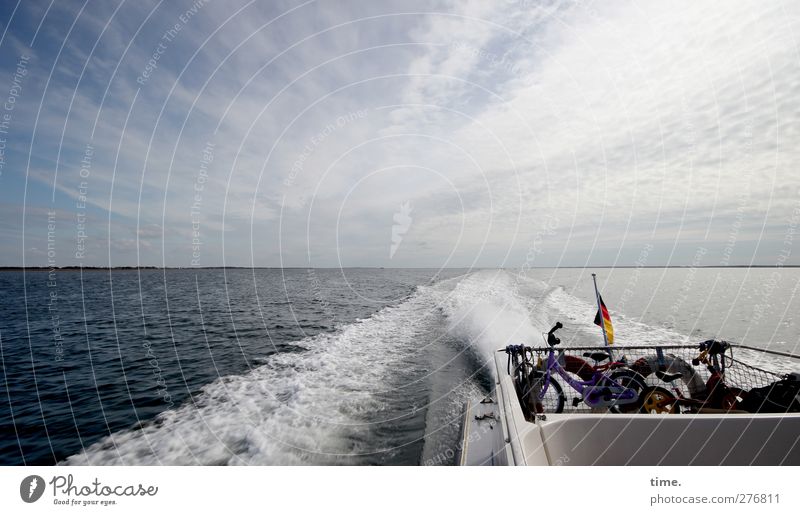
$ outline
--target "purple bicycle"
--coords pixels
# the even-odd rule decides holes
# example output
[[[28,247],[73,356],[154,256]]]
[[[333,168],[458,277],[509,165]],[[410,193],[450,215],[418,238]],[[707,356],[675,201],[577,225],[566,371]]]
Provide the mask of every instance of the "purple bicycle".
[[[550,347],[547,360],[543,367],[534,371],[538,391],[537,396],[540,400],[544,399],[551,387],[560,394],[554,410],[557,413],[563,412],[564,402],[563,390],[551,372],[556,371],[568,384],[580,394],[582,398],[575,398],[572,405],[576,406],[582,401],[592,409],[606,408],[612,411],[618,411],[618,406],[637,403],[639,399],[638,391],[632,383],[634,372],[627,370],[621,370],[609,375],[604,372],[606,367],[596,367],[590,380],[582,381],[574,379],[564,368],[561,363],[562,350],[557,357],[554,348],[560,343],[560,339],[555,336],[555,332],[564,326],[559,322],[547,333],[546,341]]]

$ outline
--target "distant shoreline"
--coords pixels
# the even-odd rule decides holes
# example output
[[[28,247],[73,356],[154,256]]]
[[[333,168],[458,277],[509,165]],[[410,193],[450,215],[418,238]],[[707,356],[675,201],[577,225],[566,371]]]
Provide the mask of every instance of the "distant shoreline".
[[[24,271],[29,272],[70,271],[105,271],[172,270],[285,270],[327,269],[332,270],[338,269],[403,270],[441,270],[437,267],[372,267],[364,266],[342,267],[303,267],[295,266],[277,267],[261,266],[255,267],[233,266],[183,267],[131,266],[107,267],[88,266],[84,267],[75,266],[59,267],[38,267],[0,266],[0,272]],[[616,265],[601,265],[599,266],[555,266],[529,267],[529,269],[629,269],[643,268],[648,269],[686,269],[690,268],[705,269],[719,269],[734,268],[738,269],[757,268],[800,268],[800,265],[731,265],[725,266],[715,265],[703,266],[681,265],[654,266]],[[515,270],[520,267],[487,268],[483,267],[447,267],[443,269],[462,270],[493,270],[498,269]]]

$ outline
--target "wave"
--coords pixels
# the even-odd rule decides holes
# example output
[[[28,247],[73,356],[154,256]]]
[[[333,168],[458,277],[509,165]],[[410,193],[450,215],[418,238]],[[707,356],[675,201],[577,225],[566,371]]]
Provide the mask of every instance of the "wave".
[[[421,289],[399,305],[383,309],[367,319],[346,326],[338,333],[321,335],[296,342],[304,351],[271,355],[266,363],[243,375],[221,378],[206,386],[187,403],[176,409],[166,411],[139,429],[125,430],[109,436],[64,461],[66,465],[219,464],[317,464],[354,462],[361,455],[392,450],[376,447],[370,436],[371,428],[395,415],[387,409],[388,392],[405,385],[398,383],[398,373],[414,361],[441,323],[430,288]]]
[[[593,323],[597,310],[597,304],[587,302],[569,293],[562,287],[557,287],[550,290],[543,300],[543,311],[547,312],[552,320],[551,326],[560,318],[566,329],[561,331],[562,343],[566,346],[603,346],[601,329]],[[612,311],[612,320],[615,330],[615,345],[638,345],[679,344],[690,343],[689,337],[667,328],[651,325],[629,318],[618,312],[614,312],[613,306],[609,306]]]
[[[476,272],[459,281],[451,293],[442,301],[442,308],[447,318],[448,331],[469,345],[484,359],[490,361],[495,351],[509,344],[529,343],[537,338],[543,327],[538,320],[532,318],[534,299],[521,293],[522,286],[529,286],[530,282],[524,283],[511,274],[503,270],[487,271]]]

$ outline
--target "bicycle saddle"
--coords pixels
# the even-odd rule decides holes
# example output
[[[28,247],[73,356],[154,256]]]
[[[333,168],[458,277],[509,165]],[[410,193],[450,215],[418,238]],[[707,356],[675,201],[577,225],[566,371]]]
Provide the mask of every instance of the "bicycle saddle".
[[[609,354],[605,352],[584,352],[583,356],[599,362],[610,358]]]
[[[678,379],[682,377],[682,373],[674,373],[672,374],[660,371],[655,372],[656,377],[665,382],[669,383]]]

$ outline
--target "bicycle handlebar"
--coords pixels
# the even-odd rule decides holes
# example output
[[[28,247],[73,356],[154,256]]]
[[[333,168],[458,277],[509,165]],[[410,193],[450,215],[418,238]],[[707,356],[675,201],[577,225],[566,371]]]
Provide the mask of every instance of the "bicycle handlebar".
[[[556,322],[556,323],[547,334],[547,342],[550,346],[554,346],[560,344],[560,339],[556,337],[554,332],[564,327],[560,322]]]
[[[709,362],[708,358],[710,356],[716,360],[716,356],[721,356],[721,366],[719,371],[723,372],[726,367],[726,352],[730,349],[732,354],[732,347],[727,341],[708,340],[699,344],[699,349],[700,353],[696,358],[692,359],[692,365],[697,366],[701,363],[707,365],[712,372],[716,369]]]
[[[730,347],[729,343],[725,341],[713,340],[708,340],[699,344],[699,349],[701,352],[705,351],[709,354],[713,355],[716,354],[722,354]]]

